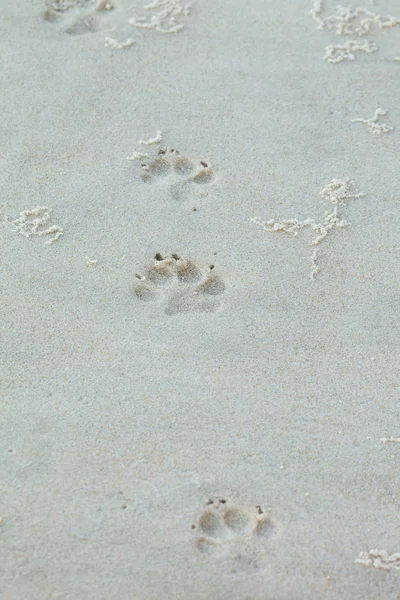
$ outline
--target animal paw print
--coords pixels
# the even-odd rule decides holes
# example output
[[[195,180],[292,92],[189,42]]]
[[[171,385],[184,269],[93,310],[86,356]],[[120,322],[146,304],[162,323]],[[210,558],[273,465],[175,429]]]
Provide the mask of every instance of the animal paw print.
[[[138,274],[132,290],[135,297],[144,302],[163,301],[165,305],[164,314],[171,315],[193,312],[215,312],[220,306],[220,297],[224,294],[226,286],[223,277],[215,272],[214,265],[210,265],[205,276],[194,261],[179,256],[175,254],[165,257],[157,253],[152,264],[147,267],[144,276]]]
[[[46,3],[46,8],[43,15],[44,20],[58,24],[64,32],[71,34],[83,34],[97,31],[101,28],[102,22],[110,12],[115,8],[115,4],[114,0],[48,0]]]
[[[275,533],[275,527],[271,520],[260,507],[241,507],[230,503],[224,499],[211,499],[200,515],[196,525],[192,525],[192,529],[198,531],[200,535],[196,540],[197,549],[205,554],[217,551],[233,554],[234,558],[242,557],[248,554],[246,561],[248,562],[252,554],[246,542],[251,541],[265,541]]]
[[[160,148],[156,157],[141,165],[141,170],[140,174],[143,181],[150,183],[154,183],[166,180],[169,186],[169,192],[172,199],[181,202],[188,200],[193,194],[198,193],[204,196],[204,190],[199,192],[199,187],[210,184],[215,179],[215,173],[209,162],[201,161],[198,164],[190,158],[182,155],[177,150],[168,147],[166,148]]]

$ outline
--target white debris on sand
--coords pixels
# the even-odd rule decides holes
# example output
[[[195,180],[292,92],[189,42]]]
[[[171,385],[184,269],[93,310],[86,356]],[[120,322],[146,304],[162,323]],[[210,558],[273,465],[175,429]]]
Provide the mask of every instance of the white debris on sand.
[[[392,16],[384,17],[365,8],[357,7],[353,9],[338,5],[333,12],[327,16],[323,16],[323,4],[321,0],[315,0],[309,14],[313,20],[317,25],[318,30],[334,31],[337,36],[356,36],[360,37],[376,33],[377,29],[383,29],[392,28],[400,25],[400,18]],[[355,52],[362,52],[369,54],[378,50],[377,46],[372,41],[366,41],[361,44],[355,40],[350,40],[344,44],[331,44],[326,47],[325,52],[324,60],[331,63],[338,63],[344,60],[355,60]]]
[[[109,48],[116,49],[125,49],[135,44],[135,42],[130,38],[129,38],[124,42],[119,42],[113,38],[109,37],[105,38],[104,46]]]
[[[47,5],[51,7],[55,10],[59,12],[65,12],[69,10],[78,8],[83,9],[94,7],[96,8],[97,0],[54,0],[52,1],[48,1]]]
[[[380,124],[378,120],[381,116],[385,116],[387,113],[387,111],[381,108],[376,108],[375,112],[373,117],[369,119],[357,118],[352,120],[351,123],[359,122],[368,125],[367,130],[371,135],[379,135],[383,133],[387,133],[392,132],[394,128],[384,123]]]
[[[367,552],[360,552],[359,558],[355,562],[364,566],[371,566],[378,569],[387,570],[385,571],[395,570],[400,571],[400,553],[389,554],[386,550],[380,550],[374,549]]]
[[[321,15],[322,13],[322,4],[321,0],[315,0],[312,8],[309,12],[309,14],[313,20],[317,23],[317,29],[323,29],[324,27],[324,20]]]
[[[12,226],[15,231],[28,238],[34,235],[41,236],[39,237],[54,235],[44,243],[49,245],[55,242],[64,232],[62,227],[55,225],[50,225],[51,214],[52,210],[45,206],[37,206],[37,208],[25,210],[21,212],[19,218],[12,220],[6,216],[6,222]]]
[[[140,160],[144,159],[149,157],[149,154],[136,151],[134,151],[130,157],[127,157],[127,160],[133,161]]]
[[[193,2],[187,2],[183,4],[178,0],[155,0],[144,6],[144,10],[157,10],[159,11],[149,17],[130,18],[128,22],[138,28],[149,29],[153,29],[159,32],[166,33],[176,33],[182,30],[184,26],[183,24],[177,22],[177,18],[181,18],[189,15]]]
[[[310,273],[310,277],[313,281],[320,271],[320,267],[317,261],[318,249],[319,248],[314,248],[314,250],[310,258],[311,258],[312,265],[312,269]]]
[[[139,139],[138,144],[144,145],[148,146],[146,145],[160,144],[162,140],[162,133],[161,131],[157,131],[156,136],[147,140],[140,140]]]
[[[257,217],[250,218],[252,222],[259,225],[269,232],[284,232],[289,234],[293,237],[297,236],[300,229],[309,227],[317,234],[310,244],[317,247],[328,235],[330,231],[334,229],[346,227],[351,224],[340,217],[338,206],[346,206],[346,200],[361,198],[364,194],[356,190],[354,182],[348,178],[344,180],[334,179],[321,190],[320,194],[322,198],[329,201],[333,206],[333,211],[325,213],[324,219],[321,223],[317,223],[314,219],[310,218],[303,220],[295,218],[284,220],[276,221],[272,219],[264,221]],[[313,280],[320,271],[320,267],[317,262],[317,249],[315,248],[310,258],[312,263],[312,269],[309,277]]]
[[[380,439],[381,443],[385,444],[390,443],[400,443],[400,437],[385,437]]]
[[[375,43],[370,41],[364,41],[362,44],[355,40],[349,40],[343,44],[333,44],[326,46],[324,60],[330,63],[335,64],[339,63],[345,60],[355,60],[356,57],[355,53],[362,52],[369,54],[377,51],[378,49]]]
[[[366,196],[362,192],[358,192],[353,181],[348,178],[341,180],[334,179],[321,190],[320,193],[321,197],[334,205],[339,205],[344,206],[347,204],[346,200],[356,199]]]
[[[317,24],[317,29],[334,30],[337,35],[353,35],[362,36],[370,34],[377,28],[381,29],[394,27],[400,25],[400,18],[391,16],[385,17],[361,7],[357,7],[353,9],[341,6],[337,6],[333,13],[324,18],[322,15],[322,2],[317,0],[314,4],[309,14]]]

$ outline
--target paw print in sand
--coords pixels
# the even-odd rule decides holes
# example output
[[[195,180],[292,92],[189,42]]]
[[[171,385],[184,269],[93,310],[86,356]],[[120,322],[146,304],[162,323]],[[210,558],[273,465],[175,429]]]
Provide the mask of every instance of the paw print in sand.
[[[221,297],[224,293],[226,288],[224,280],[221,275],[215,272],[214,265],[210,265],[205,275],[194,261],[181,257],[176,254],[164,257],[157,253],[152,264],[147,267],[144,276],[137,274],[132,290],[134,296],[144,302],[156,302],[164,304],[164,314],[171,315],[193,312],[215,312],[221,304]]]
[[[230,556],[243,567],[259,568],[260,560],[262,553],[257,545],[261,542],[263,545],[275,532],[275,526],[269,517],[263,511],[260,506],[252,507],[237,506],[224,499],[209,499],[206,507],[201,513],[196,524],[192,524],[192,529],[198,534],[195,542],[198,550],[203,553],[216,553],[226,556]]]
[[[110,25],[108,15],[112,13],[115,7],[115,0],[47,0],[45,9],[42,16],[44,20],[52,23],[56,23],[66,33],[75,35],[95,32]]]
[[[209,162],[201,161],[198,164],[190,158],[180,154],[177,150],[168,147],[159,149],[157,156],[142,164],[140,174],[142,181],[149,183],[160,183],[168,186],[170,196],[174,200],[183,202],[197,195],[207,195],[206,189],[201,186],[207,186],[215,179],[215,173]]]

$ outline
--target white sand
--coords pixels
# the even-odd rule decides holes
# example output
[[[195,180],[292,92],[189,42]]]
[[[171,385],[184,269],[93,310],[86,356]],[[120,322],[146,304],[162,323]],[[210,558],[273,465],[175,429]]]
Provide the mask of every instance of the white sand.
[[[320,30],[309,14],[313,1],[273,2],[269,0],[197,1],[189,10],[177,13],[173,6],[144,10],[141,1],[119,0],[118,5],[51,11],[43,18],[43,0],[2,2],[1,225],[0,232],[0,392],[1,404],[0,599],[5,600],[212,600],[399,599],[399,444],[380,440],[399,441],[400,287],[399,189],[400,81],[400,26],[381,26],[375,16],[369,31],[346,13],[350,35],[338,35],[338,15]],[[318,193],[331,182],[350,178],[364,195],[337,208],[349,226],[332,230],[310,259],[315,230],[304,226],[297,236],[262,230],[251,219],[312,221],[319,226],[332,206]],[[55,226],[63,235],[47,246],[51,234],[23,236],[11,222],[37,207],[49,207],[52,217],[36,231]],[[353,119],[372,119],[378,106],[387,111],[388,135],[372,135]],[[387,19],[400,16],[396,0],[365,1],[364,8]],[[347,44],[348,54],[336,65],[324,59],[328,47]],[[145,16],[154,25],[143,29],[127,21]],[[335,14],[335,3],[325,2],[320,20]],[[371,54],[353,49],[368,42],[377,48]],[[162,130],[162,142],[144,146],[137,143],[155,138]],[[321,267],[312,281],[309,268]]]

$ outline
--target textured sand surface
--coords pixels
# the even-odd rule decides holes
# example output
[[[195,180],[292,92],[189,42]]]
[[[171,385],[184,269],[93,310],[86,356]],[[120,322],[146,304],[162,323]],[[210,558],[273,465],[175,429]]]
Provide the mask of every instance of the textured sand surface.
[[[176,12],[176,1],[146,11],[139,0],[71,8],[59,2],[44,15],[44,1],[0,0],[1,19],[0,254],[0,600],[228,600],[396,600],[400,597],[399,440],[400,239],[399,235],[400,27],[387,16],[400,17],[400,7],[395,0],[365,0],[360,6],[381,17],[336,12],[334,3],[266,0],[197,1],[189,11]],[[335,202],[323,190],[333,182],[350,180],[362,196]],[[346,220],[344,227],[333,224],[314,254],[312,242],[334,218]],[[285,225],[266,232],[253,219]],[[367,42],[377,47],[373,52],[354,50]],[[151,22],[136,19],[168,11]],[[176,34],[161,31],[183,25]]]

